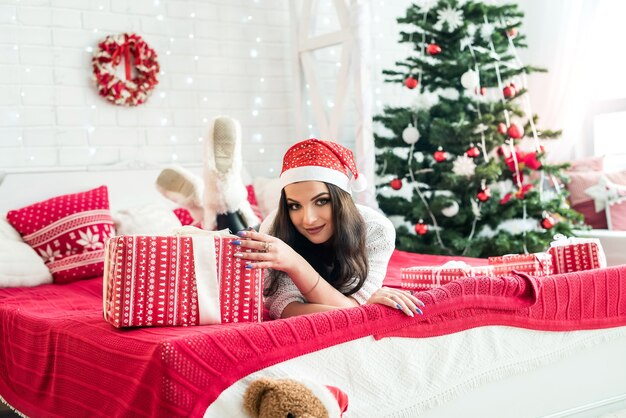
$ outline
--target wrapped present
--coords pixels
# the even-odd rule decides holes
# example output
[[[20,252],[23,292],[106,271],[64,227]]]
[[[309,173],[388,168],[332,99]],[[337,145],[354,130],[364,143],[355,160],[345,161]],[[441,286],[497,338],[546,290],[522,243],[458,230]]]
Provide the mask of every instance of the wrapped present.
[[[439,266],[420,266],[404,268],[401,269],[401,286],[403,289],[420,290],[427,290],[433,288],[438,287],[463,277],[474,277],[494,274],[491,266],[470,266],[464,262],[456,261],[451,261]]]
[[[493,267],[495,275],[502,275],[511,273],[513,270],[526,273],[535,276],[546,276],[554,273],[553,262],[553,258],[551,254],[543,252],[538,253],[524,254],[513,254],[494,257],[488,257],[488,263]]]
[[[599,239],[589,238],[568,238],[561,234],[557,234],[554,241],[550,245],[549,252],[554,259],[555,273],[565,273],[593,269],[607,267],[606,258]]]
[[[105,267],[103,283],[103,304],[105,320],[117,327],[152,326],[184,326],[239,322],[260,322],[262,313],[262,269],[245,269],[245,262],[232,255],[240,248],[229,243],[238,237],[228,234],[206,232],[193,227],[184,227],[178,235],[160,236],[123,235],[110,238],[105,245]]]

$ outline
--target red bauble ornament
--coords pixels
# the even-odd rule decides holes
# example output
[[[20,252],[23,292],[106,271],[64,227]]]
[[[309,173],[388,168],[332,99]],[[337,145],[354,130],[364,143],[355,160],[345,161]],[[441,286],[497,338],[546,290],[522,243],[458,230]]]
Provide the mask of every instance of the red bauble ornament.
[[[430,43],[426,48],[427,53],[432,56],[441,53],[442,50],[440,46],[434,43]]]
[[[486,94],[486,88],[484,87],[479,87],[481,88],[476,87],[475,90],[475,94],[479,94],[483,96],[487,95]]]
[[[499,123],[497,128],[498,132],[504,135],[507,134],[507,126],[503,123]]]
[[[552,229],[555,225],[556,221],[553,217],[548,214],[544,214],[543,218],[541,221],[541,225],[544,229],[548,230]]]
[[[514,27],[513,27],[506,30],[506,34],[511,38],[515,38],[517,35],[517,29]]]
[[[491,192],[489,188],[487,187],[483,187],[477,194],[477,199],[482,202],[484,202],[488,200],[491,196]]]
[[[401,189],[402,185],[402,180],[398,178],[394,179],[390,182],[390,187],[395,190],[397,190]]]
[[[411,76],[409,76],[405,81],[405,86],[410,89],[412,89],[416,88],[418,84],[418,80],[414,78]]]
[[[519,139],[523,137],[524,133],[523,128],[519,127],[516,123],[512,123],[509,127],[507,131],[508,136],[514,139]]]
[[[423,236],[424,235],[428,232],[428,225],[424,223],[422,219],[421,218],[415,226],[415,232],[419,235]]]
[[[478,157],[480,155],[480,151],[477,147],[472,144],[470,144],[470,148],[466,151],[466,155],[469,157],[474,158]]]
[[[506,99],[511,98],[515,96],[516,94],[516,90],[514,84],[511,83],[503,88],[503,94]]]
[[[448,153],[444,151],[443,151],[441,147],[439,147],[437,151],[433,154],[435,161],[440,162],[446,161],[448,157]]]

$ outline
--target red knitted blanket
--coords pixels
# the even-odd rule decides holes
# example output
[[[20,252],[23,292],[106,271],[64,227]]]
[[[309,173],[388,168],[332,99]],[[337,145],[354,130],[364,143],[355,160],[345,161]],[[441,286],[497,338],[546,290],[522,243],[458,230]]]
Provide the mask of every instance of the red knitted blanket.
[[[184,328],[147,328],[128,330],[116,329],[102,319],[102,279],[92,279],[65,285],[45,285],[34,288],[0,289],[0,396],[22,413],[32,417],[108,416],[149,417],[202,416],[206,408],[228,387],[242,377],[276,363],[343,342],[370,335],[380,338],[391,336],[425,337],[450,333],[478,326],[496,324],[555,331],[612,327],[626,325],[626,266],[536,279],[518,275],[496,278],[469,278],[418,294],[425,303],[424,316],[410,318],[395,310],[376,305],[334,311],[263,323],[204,326]]]

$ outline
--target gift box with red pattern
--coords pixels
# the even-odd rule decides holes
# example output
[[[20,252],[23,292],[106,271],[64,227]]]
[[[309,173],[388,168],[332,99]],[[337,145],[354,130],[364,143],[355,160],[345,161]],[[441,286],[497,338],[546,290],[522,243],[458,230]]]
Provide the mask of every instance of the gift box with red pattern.
[[[583,238],[567,238],[559,233],[551,244],[549,251],[553,258],[556,273],[565,273],[593,269],[606,267],[606,258],[599,239]]]
[[[426,290],[438,287],[464,277],[476,277],[488,275],[493,275],[493,270],[491,266],[470,266],[464,262],[452,261],[440,266],[420,266],[404,268],[401,269],[401,286],[403,289],[418,290]]]
[[[552,254],[546,253],[532,253],[530,254],[513,254],[488,258],[488,263],[493,267],[495,275],[502,275],[511,273],[513,270],[535,276],[546,276],[554,273]]]
[[[232,255],[240,248],[229,243],[238,237],[228,234],[210,233],[191,227],[183,227],[193,232],[189,235],[157,236],[123,235],[109,238],[105,248],[104,297],[104,318],[116,327],[153,326],[184,326],[240,322],[260,322],[262,313],[262,269],[245,269],[245,262]]]

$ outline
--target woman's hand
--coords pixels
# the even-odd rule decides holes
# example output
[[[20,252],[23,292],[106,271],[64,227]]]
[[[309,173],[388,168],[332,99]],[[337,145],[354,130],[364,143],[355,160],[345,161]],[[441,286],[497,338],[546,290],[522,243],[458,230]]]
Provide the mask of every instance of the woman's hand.
[[[234,256],[247,261],[246,268],[269,268],[282,271],[288,274],[293,270],[295,265],[300,261],[302,257],[288,245],[281,240],[270,235],[257,232],[253,230],[245,230],[237,233],[241,238],[230,243],[240,246],[240,250]]]
[[[386,287],[383,287],[377,290],[367,301],[368,304],[374,304],[376,303],[385,305],[396,309],[400,309],[407,315],[413,317],[415,312],[423,316],[423,311],[419,308],[425,306],[423,302],[414,296],[408,291]]]

